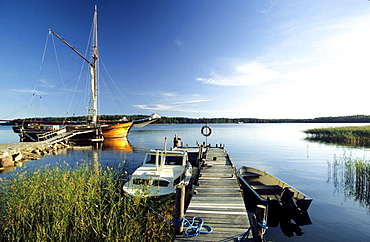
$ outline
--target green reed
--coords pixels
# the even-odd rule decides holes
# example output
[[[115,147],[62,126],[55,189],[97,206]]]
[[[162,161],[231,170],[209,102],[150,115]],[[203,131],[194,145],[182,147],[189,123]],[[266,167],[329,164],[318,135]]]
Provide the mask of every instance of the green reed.
[[[173,233],[173,226],[150,211],[145,203],[149,204],[154,209],[169,220],[172,220],[173,208],[173,199],[151,200],[145,198],[128,196],[122,193],[123,180],[120,176],[120,171],[109,168],[103,168],[96,164],[82,163],[73,168],[65,164],[52,167],[47,166],[33,172],[21,172],[14,175],[12,179],[7,179],[0,181],[0,241],[164,241],[170,241]]]
[[[370,161],[365,158],[355,158],[350,155],[345,154],[342,156],[335,156],[333,162],[328,162],[329,176],[328,182],[332,181],[334,185],[337,192],[342,191],[346,197],[352,198],[356,201],[362,206],[366,208],[370,211]]]
[[[316,128],[302,131],[307,134],[307,140],[316,141],[327,143],[339,144],[342,145],[357,146],[370,147],[370,126],[369,125],[365,126],[352,126],[338,127]]]

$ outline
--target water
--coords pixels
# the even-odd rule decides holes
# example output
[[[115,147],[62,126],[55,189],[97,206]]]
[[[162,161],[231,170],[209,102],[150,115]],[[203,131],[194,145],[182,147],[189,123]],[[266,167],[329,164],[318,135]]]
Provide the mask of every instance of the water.
[[[245,165],[267,171],[312,197],[313,201],[308,211],[313,224],[301,227],[305,234],[299,237],[295,236],[289,238],[282,234],[280,228],[269,228],[267,235],[268,241],[367,241],[370,235],[368,222],[370,218],[370,210],[352,198],[346,196],[341,189],[336,189],[333,183],[329,179],[331,175],[328,170],[328,162],[333,162],[335,156],[370,157],[369,149],[363,148],[351,148],[305,141],[305,134],[300,131],[310,128],[326,126],[326,124],[215,124],[211,125],[213,132],[207,139],[199,133],[203,125],[195,124],[191,125],[151,125],[138,129],[131,129],[128,139],[129,145],[117,147],[104,147],[96,152],[91,148],[77,149],[59,154],[45,157],[37,161],[26,162],[25,167],[16,169],[31,169],[46,164],[65,161],[71,164],[84,160],[89,161],[98,158],[103,166],[116,166],[123,163],[127,166],[129,172],[134,170],[140,163],[144,157],[146,151],[153,148],[164,148],[164,137],[167,137],[167,149],[172,145],[174,135],[178,134],[184,143],[194,146],[196,141],[200,143],[205,142],[213,144],[224,144],[234,163],[238,167]],[[18,136],[13,134],[10,127],[0,126],[0,143],[18,142]],[[343,126],[347,124],[330,124],[330,126]],[[11,172],[0,175],[2,176],[11,176]]]

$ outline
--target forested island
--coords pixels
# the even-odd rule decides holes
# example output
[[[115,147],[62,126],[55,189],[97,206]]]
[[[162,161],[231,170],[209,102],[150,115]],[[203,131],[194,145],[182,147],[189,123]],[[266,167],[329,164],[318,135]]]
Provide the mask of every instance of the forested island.
[[[248,118],[199,118],[177,117],[167,117],[165,116],[153,123],[156,124],[178,124],[215,123],[370,123],[370,115],[353,115],[349,116],[325,117],[321,117],[310,119],[270,119]],[[62,121],[66,120],[71,121],[81,122],[86,120],[86,116],[74,116],[72,117],[37,117],[24,119],[4,120],[2,122],[3,125],[13,125],[16,123],[20,123],[24,120],[29,121]],[[135,120],[150,117],[147,115],[99,115],[99,119],[101,122],[108,121],[113,121],[120,120],[124,118],[131,120]]]

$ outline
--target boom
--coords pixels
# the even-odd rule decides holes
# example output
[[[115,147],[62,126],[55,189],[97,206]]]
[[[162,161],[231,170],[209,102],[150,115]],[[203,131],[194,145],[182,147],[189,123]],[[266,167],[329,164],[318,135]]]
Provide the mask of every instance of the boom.
[[[62,38],[52,30],[50,29],[49,28],[49,32],[53,34],[62,41],[76,53],[83,59],[92,67],[94,68],[94,64],[92,63],[85,57],[80,53],[72,46],[65,40]]]

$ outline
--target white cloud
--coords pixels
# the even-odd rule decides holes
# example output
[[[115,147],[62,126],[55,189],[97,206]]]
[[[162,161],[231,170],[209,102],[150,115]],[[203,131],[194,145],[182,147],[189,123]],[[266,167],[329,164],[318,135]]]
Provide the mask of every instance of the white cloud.
[[[178,112],[181,111],[192,112],[196,112],[195,106],[197,106],[197,104],[210,101],[211,100],[203,99],[199,98],[200,96],[196,94],[187,94],[189,95],[182,94],[165,92],[158,95],[156,96],[160,97],[164,97],[164,99],[161,99],[160,103],[156,104],[148,105],[132,105],[137,108],[145,110],[166,111],[174,111]]]
[[[27,93],[32,93],[36,91],[32,89],[31,89],[10,89],[11,92]]]
[[[184,44],[184,42],[179,40],[180,39],[175,39],[174,41],[175,45],[179,46],[183,46]]]
[[[160,95],[167,97],[174,97],[178,94],[175,93],[167,92],[163,93]]]
[[[51,88],[56,87],[48,81],[49,80],[43,79],[39,79],[38,82],[41,87],[47,88]]]
[[[160,111],[172,109],[170,108],[173,106],[169,105],[156,104],[154,105],[133,105],[134,107],[145,110],[153,110]]]
[[[271,81],[279,77],[279,73],[271,68],[263,64],[256,62],[249,62],[247,63],[239,64],[235,66],[231,72],[227,75],[222,75],[215,73],[211,73],[211,78],[197,78],[196,80],[202,82],[206,84],[226,86],[254,86]]]
[[[22,93],[29,93],[37,95],[47,95],[47,92],[35,90],[33,89],[10,89],[11,92]]]
[[[194,100],[184,101],[176,102],[173,104],[180,105],[195,103],[198,103],[210,101],[211,100],[200,99],[198,100]]]

